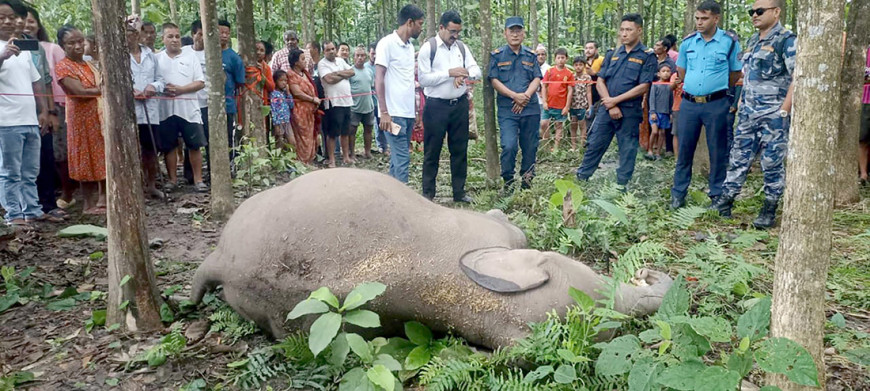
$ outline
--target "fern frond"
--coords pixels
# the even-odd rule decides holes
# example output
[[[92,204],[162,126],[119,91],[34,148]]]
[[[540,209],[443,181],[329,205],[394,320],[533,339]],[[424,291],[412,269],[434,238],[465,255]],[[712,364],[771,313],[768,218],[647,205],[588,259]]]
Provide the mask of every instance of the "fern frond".
[[[234,342],[242,337],[256,333],[259,329],[256,324],[243,318],[230,307],[226,304],[222,304],[214,313],[209,316],[209,320],[213,323],[210,328],[210,332],[221,332]]]
[[[443,391],[466,390],[473,381],[476,376],[482,371],[483,365],[479,358],[470,357],[464,360],[443,360],[438,357],[433,357],[429,364],[422,368],[420,374],[420,384],[425,386],[428,391]]]
[[[696,219],[703,215],[708,209],[698,206],[690,206],[688,207],[680,208],[672,213],[670,221],[669,221],[671,225],[679,229],[687,229],[694,223]]]
[[[303,331],[299,331],[289,335],[283,340],[277,344],[273,345],[272,349],[278,352],[287,360],[295,363],[299,363],[303,364],[308,363],[314,360],[314,356],[311,352],[308,346],[308,337]]]
[[[633,277],[636,271],[649,261],[657,259],[665,254],[668,250],[665,246],[660,243],[653,241],[643,241],[632,246],[620,257],[613,266],[613,278],[621,282],[626,282]]]

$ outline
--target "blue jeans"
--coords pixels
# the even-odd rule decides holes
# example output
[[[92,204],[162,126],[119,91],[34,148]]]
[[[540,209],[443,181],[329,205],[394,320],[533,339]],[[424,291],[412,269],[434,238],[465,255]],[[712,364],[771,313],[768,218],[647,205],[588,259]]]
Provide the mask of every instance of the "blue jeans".
[[[408,183],[410,158],[410,136],[416,119],[412,118],[392,117],[392,121],[396,124],[402,126],[400,131],[396,136],[389,132],[385,132],[386,138],[391,150],[390,159],[389,175],[404,183]]]
[[[674,176],[674,184],[671,191],[672,196],[679,198],[685,198],[691,180],[693,161],[702,126],[705,128],[710,161],[710,171],[708,179],[709,197],[713,198],[722,194],[724,182],[728,166],[728,134],[727,118],[730,105],[729,100],[725,98],[706,103],[697,103],[687,100],[683,100],[680,106],[679,122],[677,127],[679,146],[679,151]]]
[[[38,126],[14,126],[12,127],[0,127],[0,203],[6,211],[5,220],[10,221],[20,219],[32,219],[41,217],[43,213],[39,204],[36,182],[40,166],[40,152],[41,144]]]
[[[522,150],[522,158],[520,172],[524,184],[529,184],[534,174],[534,168],[539,140],[540,117],[535,115],[521,117],[511,116],[504,118],[499,115],[498,120],[500,132],[500,141],[502,150],[500,156],[501,176],[508,185],[514,181],[517,151]]]
[[[599,105],[594,122],[587,139],[588,145],[581,164],[576,171],[578,179],[586,180],[595,173],[603,156],[609,147],[614,136],[617,138],[619,165],[617,169],[617,184],[626,186],[632,177],[635,168],[636,158],[639,142],[639,126],[642,120],[642,113],[639,107],[622,109],[622,118],[614,121],[604,105]]]

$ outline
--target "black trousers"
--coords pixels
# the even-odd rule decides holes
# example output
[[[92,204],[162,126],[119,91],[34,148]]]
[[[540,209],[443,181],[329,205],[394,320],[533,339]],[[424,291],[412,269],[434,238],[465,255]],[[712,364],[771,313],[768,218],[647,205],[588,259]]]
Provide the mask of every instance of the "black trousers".
[[[427,97],[422,118],[424,127],[424,157],[422,171],[422,192],[424,196],[434,197],[436,192],[436,181],[439,165],[440,156],[446,134],[450,156],[451,182],[454,200],[465,196],[465,186],[467,175],[467,155],[469,128],[469,103],[466,94],[461,97],[455,100],[446,100]]]
[[[41,136],[40,165],[40,169],[36,181],[38,196],[43,212],[47,213],[57,208],[56,200],[57,182],[59,179],[56,171],[54,155],[53,140],[53,136],[50,131],[46,134]]]

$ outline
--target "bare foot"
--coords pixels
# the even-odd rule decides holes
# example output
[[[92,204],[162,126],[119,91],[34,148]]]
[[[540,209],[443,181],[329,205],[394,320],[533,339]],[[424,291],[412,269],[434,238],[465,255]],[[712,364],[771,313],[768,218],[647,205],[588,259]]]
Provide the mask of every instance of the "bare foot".
[[[336,168],[336,165],[335,161],[330,161],[328,164],[328,168]]]

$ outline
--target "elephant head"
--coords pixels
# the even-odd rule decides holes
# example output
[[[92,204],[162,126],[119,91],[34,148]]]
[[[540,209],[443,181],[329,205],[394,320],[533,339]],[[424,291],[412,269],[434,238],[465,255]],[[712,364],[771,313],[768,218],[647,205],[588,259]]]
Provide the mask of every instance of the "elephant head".
[[[469,251],[460,258],[460,267],[467,277],[479,285],[491,291],[507,294],[521,292],[526,292],[534,298],[532,303],[568,303],[568,287],[573,287],[597,299],[603,297],[601,293],[608,283],[603,277],[584,264],[558,253],[524,249],[513,249],[497,247]],[[615,310],[631,316],[647,315],[655,312],[659,307],[665,294],[674,282],[667,274],[649,269],[639,269],[632,280],[633,284],[620,283],[615,300]]]

